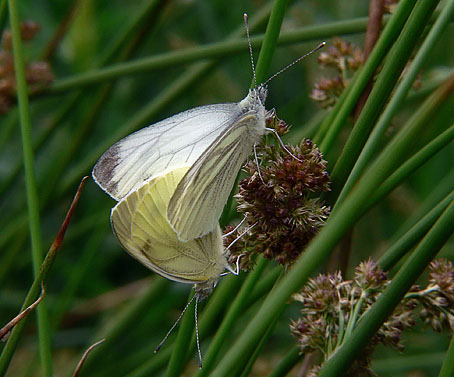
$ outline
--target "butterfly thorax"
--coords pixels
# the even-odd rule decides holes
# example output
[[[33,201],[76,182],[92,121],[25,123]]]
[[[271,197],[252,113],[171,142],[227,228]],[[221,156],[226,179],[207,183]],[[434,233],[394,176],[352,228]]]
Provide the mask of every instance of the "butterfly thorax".
[[[250,89],[248,94],[239,104],[242,119],[241,123],[246,126],[248,135],[246,138],[249,144],[251,144],[244,148],[250,150],[254,145],[258,143],[265,132],[266,125],[265,120],[266,111],[265,106],[265,102],[267,94],[267,86],[260,85],[252,89]]]

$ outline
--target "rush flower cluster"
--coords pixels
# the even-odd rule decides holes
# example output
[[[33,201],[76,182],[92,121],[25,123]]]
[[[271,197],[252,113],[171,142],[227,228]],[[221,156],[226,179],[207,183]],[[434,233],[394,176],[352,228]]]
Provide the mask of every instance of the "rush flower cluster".
[[[6,113],[11,107],[16,100],[17,89],[14,68],[14,59],[12,49],[12,36],[10,30],[4,30],[2,37],[0,55],[0,113]],[[34,62],[27,62],[25,67],[26,73],[26,78],[30,91],[32,91],[48,84],[54,80],[54,76],[48,63],[39,61]],[[20,28],[22,40],[29,41],[33,39],[39,31],[41,27],[35,22],[31,21],[21,22]]]
[[[318,62],[322,68],[332,68],[336,71],[336,76],[332,78],[323,78],[316,83],[310,97],[324,108],[329,108],[335,104],[345,88],[348,85],[353,74],[363,63],[363,54],[361,49],[347,41],[335,38],[328,50],[321,53],[318,58]]]
[[[301,352],[306,354],[317,352],[322,354],[322,362],[335,352],[349,336],[363,315],[376,301],[390,282],[386,274],[375,261],[370,259],[356,267],[354,279],[346,282],[340,272],[327,275],[320,275],[310,280],[300,293],[293,295],[294,299],[302,304],[300,317],[290,322],[290,330],[297,339]],[[427,288],[422,290],[415,285],[397,307],[392,314],[372,338],[370,342],[361,352],[349,369],[348,376],[375,376],[374,372],[369,368],[372,354],[378,343],[402,351],[404,347],[401,341],[402,332],[415,326],[417,317],[421,318],[439,332],[444,329],[452,334],[454,327],[454,271],[453,264],[446,260],[440,259],[430,264],[430,280]],[[316,365],[308,375],[316,376],[320,366]]]
[[[244,269],[249,269],[253,263],[254,255],[260,254],[269,259],[273,259],[285,266],[290,265],[300,254],[308,243],[324,224],[329,214],[329,208],[316,196],[324,191],[329,191],[329,176],[327,172],[327,164],[317,146],[307,139],[303,139],[298,146],[286,146],[287,151],[277,146],[263,144],[259,146],[257,152],[260,168],[255,160],[249,161],[243,169],[248,175],[240,182],[238,194],[235,196],[238,204],[238,211],[247,217],[250,230],[237,240],[246,227],[224,238],[227,246],[236,241],[230,249],[232,263],[242,254],[240,266]],[[279,121],[275,127],[281,134],[287,130],[285,123]],[[229,227],[227,232],[233,228]]]

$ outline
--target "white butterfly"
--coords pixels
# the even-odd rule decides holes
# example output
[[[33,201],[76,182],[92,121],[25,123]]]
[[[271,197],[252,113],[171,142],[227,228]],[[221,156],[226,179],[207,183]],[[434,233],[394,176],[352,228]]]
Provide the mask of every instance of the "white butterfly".
[[[223,247],[221,231],[219,224],[210,232],[200,238],[185,242],[180,241],[168,222],[166,216],[168,204],[178,184],[188,170],[187,167],[174,170],[148,182],[126,196],[112,209],[111,216],[112,229],[124,249],[143,264],[155,272],[167,278],[178,282],[195,284],[195,290],[197,295],[202,298],[211,292],[220,276],[226,269],[236,274],[229,265],[226,258],[227,250]]]
[[[265,133],[276,130],[266,128],[266,119],[275,113],[265,111],[265,102],[267,94],[267,83],[276,76],[302,59],[322,47],[324,43],[298,59],[274,75],[262,84],[250,90],[247,96],[240,102],[202,106],[185,111],[142,129],[120,140],[104,153],[94,167],[92,174],[94,179],[101,188],[116,200],[119,201],[151,180],[176,169],[189,166],[189,169],[178,185],[170,200],[166,215],[169,223],[181,241],[187,241],[202,237],[215,229],[241,166]],[[245,15],[246,28],[255,82],[255,72],[247,22],[247,15]]]
[[[155,178],[182,167],[190,167],[178,185],[170,200],[167,212],[167,219],[181,241],[186,241],[201,237],[210,232],[218,225],[218,221],[235,181],[238,172],[244,162],[266,131],[266,111],[264,105],[268,89],[262,85],[248,91],[248,95],[240,102],[202,106],[185,111],[136,132],[122,139],[105,152],[94,167],[92,175],[97,184],[107,193],[118,201]]]

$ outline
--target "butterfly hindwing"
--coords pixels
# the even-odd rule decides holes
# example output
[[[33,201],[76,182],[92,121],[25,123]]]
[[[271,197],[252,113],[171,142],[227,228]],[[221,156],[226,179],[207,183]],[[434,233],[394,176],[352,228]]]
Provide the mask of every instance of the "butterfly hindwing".
[[[219,225],[205,236],[198,239],[186,242],[180,241],[166,219],[166,212],[169,201],[179,182],[189,168],[182,168],[168,173],[147,183],[137,190],[132,192],[117,204],[112,211],[111,221],[114,232],[121,244],[129,253],[143,264],[160,275],[172,280],[187,283],[198,283],[217,278],[227,265]]]

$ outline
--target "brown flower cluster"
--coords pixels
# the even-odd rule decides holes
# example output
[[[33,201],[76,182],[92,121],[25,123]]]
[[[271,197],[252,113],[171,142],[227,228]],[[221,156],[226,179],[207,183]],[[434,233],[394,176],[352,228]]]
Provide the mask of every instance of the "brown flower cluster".
[[[327,108],[333,106],[337,101],[353,75],[363,63],[363,54],[360,48],[338,38],[335,38],[327,51],[320,53],[318,60],[322,68],[334,68],[338,75],[333,78],[324,78],[315,84],[312,92],[310,96],[313,100],[321,104],[322,107]]]
[[[419,291],[415,294],[421,303],[423,307],[419,314],[423,321],[430,326],[437,332],[446,331],[452,335],[454,331],[454,267],[452,262],[446,259],[437,259],[432,262],[429,268],[430,269],[428,286],[423,290]]]
[[[340,272],[328,275],[320,275],[310,280],[300,293],[294,295],[294,299],[302,303],[301,316],[290,323],[291,332],[297,338],[298,344],[302,353],[310,353],[317,352],[321,354],[323,361],[330,357],[351,333],[361,317],[375,302],[390,282],[386,274],[375,261],[370,259],[357,266],[353,281],[344,281]],[[442,259],[432,262],[430,269],[430,282],[426,289],[421,290],[415,285],[396,308],[393,313],[372,338],[369,344],[361,350],[361,354],[351,366],[348,373],[349,376],[375,376],[369,368],[372,354],[379,343],[388,346],[400,351],[404,349],[401,339],[402,332],[413,327],[416,323],[418,308],[424,307],[418,314],[437,331],[445,329],[452,333],[454,326],[454,268],[451,262]],[[316,376],[320,366],[316,364],[308,375]]]
[[[12,49],[12,36],[10,30],[4,30],[2,37],[2,48],[0,51],[0,113],[6,113],[16,101],[17,89],[14,68],[14,59]],[[39,88],[50,83],[54,78],[49,65],[45,62],[37,62],[26,63],[26,79],[31,91]],[[33,39],[40,30],[40,26],[36,23],[32,21],[21,22],[21,36],[23,41],[29,41]]]
[[[329,176],[326,170],[327,164],[319,150],[310,140],[304,138],[298,146],[286,146],[287,151],[274,145],[260,145],[257,151],[260,164],[260,171],[255,160],[249,161],[243,169],[247,173],[247,177],[240,182],[239,191],[236,197],[239,212],[247,215],[248,225],[226,237],[224,242],[227,246],[236,241],[230,248],[231,261],[235,261],[239,255],[244,255],[241,259],[241,268],[248,270],[253,263],[254,255],[260,254],[269,259],[273,259],[284,266],[288,266],[298,257],[305,247],[325,222],[329,214],[329,210],[315,195],[320,192],[329,190]],[[285,132],[286,127],[285,123],[277,122],[278,132]],[[249,231],[238,239],[247,226]],[[231,227],[225,231],[231,231]]]

